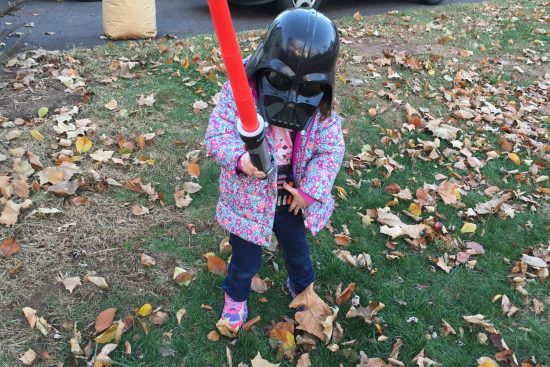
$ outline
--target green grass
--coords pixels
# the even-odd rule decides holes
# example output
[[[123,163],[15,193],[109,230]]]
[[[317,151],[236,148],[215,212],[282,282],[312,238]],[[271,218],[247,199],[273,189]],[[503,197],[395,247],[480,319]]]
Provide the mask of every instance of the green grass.
[[[338,84],[340,107],[347,130],[347,161],[367,144],[383,150],[406,168],[383,178],[384,169],[371,166],[351,178],[364,180],[360,190],[347,186],[348,175],[343,168],[335,184],[346,188],[348,200],[338,199],[331,225],[340,232],[342,224],[348,227],[354,242],[345,248],[355,254],[366,252],[372,256],[375,274],[352,267],[336,258],[332,252],[336,247],[332,235],[326,231],[309,240],[317,277],[317,292],[324,298],[333,297],[337,284],[355,282],[363,305],[378,300],[387,306],[378,314],[388,341],[378,343],[376,327],[357,319],[345,319],[350,302],[341,306],[337,320],[344,328],[344,341],[357,340],[350,348],[355,354],[362,350],[370,357],[387,358],[397,337],[404,341],[398,358],[408,364],[424,347],[429,357],[447,366],[473,366],[480,356],[493,356],[497,350],[490,341],[484,346],[477,341],[481,328],[469,329],[462,316],[480,313],[492,321],[520,360],[534,355],[540,363],[550,363],[550,352],[547,346],[550,335],[549,311],[537,316],[511,287],[508,277],[512,266],[504,260],[515,261],[526,248],[548,242],[548,210],[544,205],[537,213],[526,209],[514,218],[502,219],[495,216],[474,219],[478,226],[475,235],[460,234],[463,222],[455,208],[438,203],[437,212],[455,237],[481,243],[485,249],[473,270],[460,266],[446,274],[430,262],[428,257],[455,253],[456,249],[439,244],[429,244],[427,252],[416,252],[402,240],[397,240],[397,249],[406,255],[401,259],[390,261],[384,255],[389,237],[379,233],[379,225],[363,226],[357,213],[383,206],[393,198],[383,189],[393,181],[413,192],[424,183],[434,183],[436,172],[447,175],[454,162],[443,154],[439,161],[412,160],[405,155],[402,143],[410,139],[433,140],[431,133],[405,133],[401,143],[383,146],[380,141],[382,128],[399,129],[404,119],[402,108],[376,95],[367,101],[363,97],[367,89]],[[283,291],[286,275],[282,258],[275,257],[281,272],[275,272],[266,255],[260,275],[274,281],[273,287],[264,295],[252,294],[250,298],[250,315],[262,318],[250,332],[242,332],[235,341],[224,338],[217,342],[207,341],[207,334],[213,330],[223,304],[222,277],[207,272],[203,253],[218,250],[219,241],[227,234],[217,226],[214,216],[219,168],[205,157],[202,141],[210,109],[194,114],[191,106],[196,99],[207,100],[217,92],[224,77],[220,74],[212,81],[201,75],[193,64],[186,70],[177,62],[166,64],[168,57],[191,58],[196,51],[206,60],[215,44],[207,36],[188,41],[196,47],[192,53],[187,47],[178,52],[172,41],[168,52],[159,52],[157,43],[143,42],[112,46],[81,55],[85,62],[84,74],[97,81],[111,74],[97,60],[111,61],[115,56],[137,57],[147,65],[135,67],[136,79],[120,79],[111,87],[95,83],[89,87],[96,94],[85,114],[108,124],[105,131],[113,138],[120,134],[126,137],[160,129],[165,133],[147,144],[142,154],[156,158],[156,164],[131,171],[162,192],[166,206],[174,206],[172,194],[177,187],[190,179],[182,165],[186,154],[193,149],[201,149],[201,191],[193,195],[193,203],[184,211],[199,233],[192,235],[184,223],[169,223],[151,228],[148,237],[123,243],[124,248],[135,252],[136,259],[142,251],[170,264],[163,273],[142,268],[140,275],[146,280],[141,293],[129,292],[124,286],[124,279],[118,279],[111,289],[71,310],[68,315],[81,326],[89,325],[103,308],[118,307],[118,317],[131,314],[144,303],[162,306],[171,316],[165,324],[153,327],[147,336],[138,322],[121,340],[131,342],[133,353],[128,356],[120,347],[111,355],[118,366],[221,366],[226,364],[225,347],[231,350],[234,363],[250,361],[259,351],[264,358],[274,361],[276,353],[270,346],[266,332],[271,323],[294,317],[288,306],[290,299]],[[533,40],[532,29],[541,25],[533,19],[523,22],[497,22],[501,29],[492,33],[479,28],[474,32],[460,32],[460,17],[465,12],[475,19],[488,19],[486,15],[472,11],[472,5],[455,5],[431,11],[407,11],[399,16],[411,16],[411,23],[427,23],[436,19],[440,11],[455,15],[440,21],[455,31],[450,46],[470,48],[474,43],[488,45],[496,35],[503,46],[502,50],[490,49],[486,55],[476,49],[474,57],[519,52]],[[427,107],[436,117],[449,115],[448,107],[429,94],[437,93],[439,87],[453,88],[443,77],[448,59],[435,63],[436,75],[394,67],[403,77],[400,98],[416,107]],[[482,192],[489,185],[532,193],[534,188],[505,175],[500,169],[527,171],[527,165],[516,166],[503,155],[480,170],[488,185],[472,189],[462,200],[467,208],[490,199]],[[356,366],[356,361],[345,351],[333,353],[320,343],[310,354],[313,366]],[[107,193],[117,201],[150,205],[144,195],[116,187]],[[172,280],[173,265],[194,270],[195,278],[188,287],[177,287]],[[502,315],[499,301],[490,302],[495,294],[506,294],[521,311],[510,319]],[[384,14],[371,20],[391,30],[404,24],[400,18]],[[526,285],[531,296],[543,301],[548,293],[548,285],[538,282]],[[440,330],[443,318],[458,331],[463,327],[463,336],[441,337]],[[492,84],[514,81],[508,72],[480,76]],[[138,96],[156,93],[154,107],[137,107]],[[106,110],[103,105],[114,98],[129,116]],[[542,1],[521,1],[526,13],[542,6]],[[458,121],[465,137],[476,138],[475,128]],[[364,113],[372,106],[387,107],[386,111],[372,117]],[[486,133],[486,141],[499,151],[497,135]],[[182,307],[188,312],[179,326],[173,316]],[[411,87],[411,79],[417,79],[425,88],[416,94]],[[410,202],[403,199],[391,212],[398,213],[407,208]],[[385,88],[379,80],[366,83],[374,91]],[[347,18],[342,25],[361,28],[359,22]],[[65,346],[64,357],[67,364],[73,363],[69,348]],[[192,88],[184,85],[186,78],[198,81]],[[373,188],[369,182],[380,178],[381,188]],[[7,365],[7,358],[0,353],[0,365]],[[530,153],[522,147],[519,154],[525,157]],[[499,0],[496,5],[506,8],[508,3]],[[421,60],[428,60],[431,55],[418,55]],[[473,59],[459,61],[466,67]],[[163,62],[159,67],[152,67],[153,61]],[[294,365],[285,359],[280,366]],[[450,144],[442,141],[441,152]],[[419,322],[407,322],[413,315]],[[539,37],[548,45],[548,36]],[[202,308],[203,304],[211,306],[212,311]],[[484,158],[484,153],[474,153],[479,158]],[[421,43],[426,35],[418,34]],[[461,176],[469,172],[456,170]],[[259,302],[264,296],[268,303]]]

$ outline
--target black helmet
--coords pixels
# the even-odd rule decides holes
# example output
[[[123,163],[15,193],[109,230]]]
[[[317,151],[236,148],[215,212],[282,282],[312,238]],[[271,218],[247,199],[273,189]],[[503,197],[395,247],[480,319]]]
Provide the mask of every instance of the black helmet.
[[[323,100],[330,109],[332,102],[333,89],[335,78],[335,70],[339,47],[339,37],[334,23],[323,14],[312,9],[297,8],[285,11],[278,15],[269,28],[265,40],[258,48],[245,67],[248,78],[255,78],[260,104],[260,111],[266,121],[271,124],[295,130],[305,130]]]

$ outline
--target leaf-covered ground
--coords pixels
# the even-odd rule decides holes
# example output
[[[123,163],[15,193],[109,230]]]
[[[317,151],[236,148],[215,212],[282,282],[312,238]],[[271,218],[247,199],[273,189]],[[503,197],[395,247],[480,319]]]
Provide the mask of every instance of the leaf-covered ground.
[[[129,43],[70,53],[32,51],[6,62],[0,75],[0,346],[0,365],[65,365],[176,366],[269,365],[265,360],[285,366],[533,366],[550,364],[550,292],[548,281],[550,213],[549,158],[550,89],[548,3],[532,0],[438,7],[416,12],[393,12],[377,17],[356,16],[338,22],[342,41],[337,84],[338,109],[344,120],[347,155],[333,192],[338,204],[329,228],[310,240],[318,279],[313,287],[292,303],[285,289],[286,271],[275,247],[267,251],[250,300],[250,325],[231,339],[222,325],[215,326],[224,300],[221,283],[228,257],[226,235],[214,221],[219,168],[206,158],[202,141],[208,116],[225,77],[216,43],[211,37]],[[261,40],[262,31],[240,35],[245,54],[251,52]]]

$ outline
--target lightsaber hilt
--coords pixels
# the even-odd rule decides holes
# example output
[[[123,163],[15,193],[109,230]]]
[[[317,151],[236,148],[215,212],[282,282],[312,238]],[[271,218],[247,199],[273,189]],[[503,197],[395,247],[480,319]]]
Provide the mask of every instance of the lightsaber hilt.
[[[258,127],[256,131],[250,132],[245,130],[240,119],[239,120],[237,125],[239,134],[240,134],[241,138],[245,144],[250,157],[251,162],[258,170],[263,171],[266,175],[266,179],[270,179],[274,171],[274,159],[268,152],[265,136],[266,134],[266,125],[260,115],[257,115],[258,123]]]

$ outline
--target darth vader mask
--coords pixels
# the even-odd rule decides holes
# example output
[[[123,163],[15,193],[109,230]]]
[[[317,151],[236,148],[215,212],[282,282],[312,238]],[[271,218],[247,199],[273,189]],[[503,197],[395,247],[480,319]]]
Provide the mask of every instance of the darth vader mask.
[[[330,108],[332,101],[332,91],[334,83],[335,69],[339,43],[337,31],[333,23],[322,14],[314,10],[292,9],[281,13],[271,25],[264,41],[258,48],[246,66],[247,76],[255,80],[257,86],[260,112],[269,124],[295,130],[305,130],[323,101]]]

